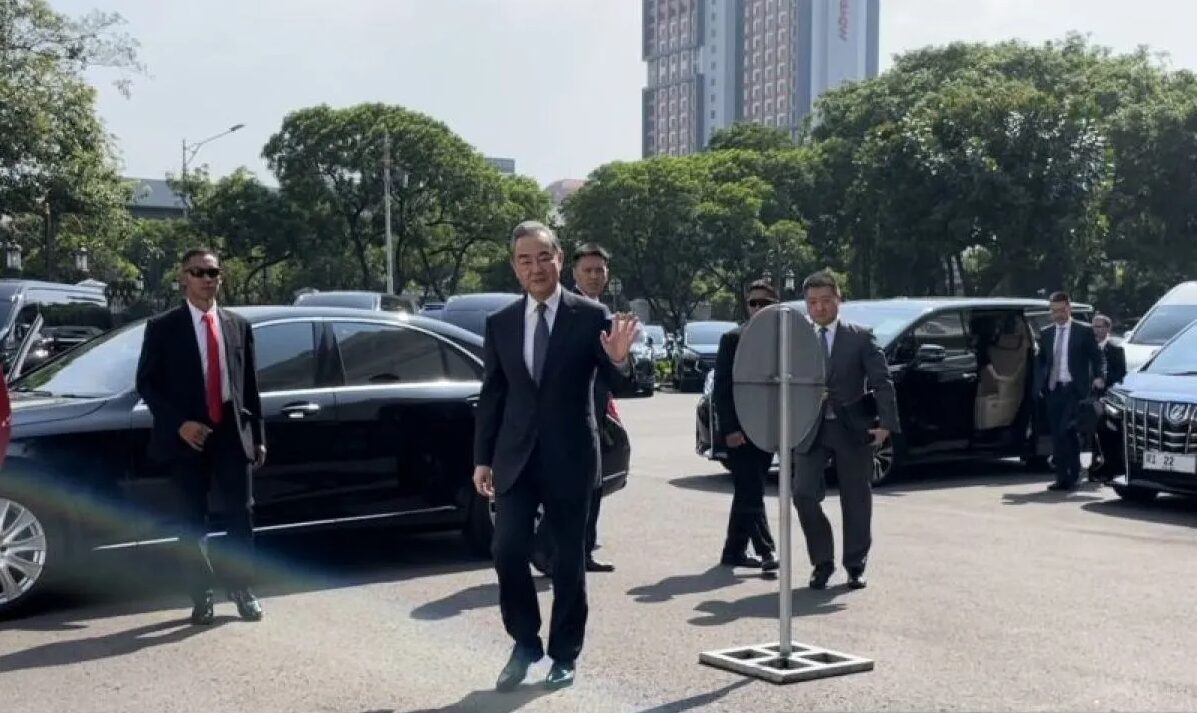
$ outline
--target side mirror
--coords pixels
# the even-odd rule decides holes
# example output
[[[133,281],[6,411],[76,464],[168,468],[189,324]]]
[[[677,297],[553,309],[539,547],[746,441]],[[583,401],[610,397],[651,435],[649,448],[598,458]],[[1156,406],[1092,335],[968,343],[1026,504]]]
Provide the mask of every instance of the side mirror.
[[[942,346],[934,344],[924,344],[919,347],[916,353],[915,364],[933,364],[943,362],[947,357],[947,350]]]

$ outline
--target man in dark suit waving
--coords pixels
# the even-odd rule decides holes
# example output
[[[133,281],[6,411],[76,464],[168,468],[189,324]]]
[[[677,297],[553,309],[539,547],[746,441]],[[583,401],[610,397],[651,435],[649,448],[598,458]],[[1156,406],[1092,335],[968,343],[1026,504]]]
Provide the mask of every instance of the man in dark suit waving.
[[[223,501],[228,534],[212,550],[222,577],[242,619],[256,621],[262,617],[262,609],[249,587],[252,574],[253,536],[251,465],[264,464],[266,451],[252,331],[246,320],[217,306],[216,297],[223,279],[217,256],[207,249],[193,249],[184,254],[180,278],[186,300],[180,307],[151,319],[147,324],[136,374],[136,388],[153,416],[149,455],[151,461],[166,464],[178,488],[185,530],[180,540],[186,580],[193,602],[192,623],[203,625],[214,621],[212,582],[215,573],[206,548],[208,491],[213,482]]]
[[[1051,316],[1054,323],[1044,328],[1040,334],[1036,375],[1038,390],[1046,400],[1048,418],[1053,438],[1052,458],[1057,480],[1047,488],[1053,491],[1071,491],[1077,487],[1081,468],[1080,458],[1081,446],[1078,422],[1080,404],[1091,396],[1091,389],[1102,390],[1105,386],[1106,365],[1104,356],[1091,326],[1073,319],[1070,299],[1065,292],[1054,292],[1049,299]]]
[[[547,652],[554,661],[545,685],[552,690],[573,684],[576,658],[581,651],[588,611],[585,586],[585,541],[589,504],[600,478],[598,434],[593,389],[598,371],[614,389],[630,379],[629,351],[636,331],[636,318],[621,314],[609,319],[600,304],[561,289],[562,250],[555,234],[543,224],[531,221],[516,226],[511,243],[513,268],[527,296],[487,318],[484,340],[484,373],[476,420],[474,485],[479,493],[495,501],[494,559],[500,587],[500,606],[505,628],[516,644],[496,683],[499,690],[513,690],[526,676],[528,667],[545,654],[539,634],[541,617],[529,565],[537,507],[543,505],[554,545],[552,614]]]
[[[834,569],[834,544],[831,527],[820,505],[825,495],[825,467],[829,453],[835,457],[844,530],[843,559],[850,589],[866,587],[864,574],[871,543],[873,449],[900,430],[895,391],[884,354],[870,330],[838,318],[841,298],[838,282],[831,273],[819,272],[807,278],[802,285],[808,312],[826,357],[826,388],[822,419],[809,438],[798,445],[794,468],[794,499],[813,568],[809,587],[824,590]],[[880,424],[874,428],[873,413],[867,403],[874,403]]]

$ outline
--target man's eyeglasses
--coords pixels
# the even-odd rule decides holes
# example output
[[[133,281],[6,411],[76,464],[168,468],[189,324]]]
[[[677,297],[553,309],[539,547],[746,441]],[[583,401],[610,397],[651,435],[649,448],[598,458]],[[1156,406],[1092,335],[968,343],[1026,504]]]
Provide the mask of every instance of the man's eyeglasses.
[[[216,267],[206,268],[193,267],[187,269],[186,272],[193,277],[197,278],[208,277],[214,279],[221,277],[222,272],[221,268]]]
[[[761,308],[776,304],[776,300],[766,299],[752,299],[747,302],[748,306],[754,308]]]

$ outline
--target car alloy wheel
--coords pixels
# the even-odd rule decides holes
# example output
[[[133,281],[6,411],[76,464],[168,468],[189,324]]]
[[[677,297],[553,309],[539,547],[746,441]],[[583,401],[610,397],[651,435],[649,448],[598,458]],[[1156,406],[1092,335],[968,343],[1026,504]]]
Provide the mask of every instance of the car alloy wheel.
[[[896,457],[892,438],[888,438],[879,446],[873,449],[873,459],[872,485],[876,486],[887,481],[893,471]]]
[[[10,606],[30,592],[42,578],[47,556],[47,540],[45,527],[32,510],[17,501],[0,497],[0,607]]]

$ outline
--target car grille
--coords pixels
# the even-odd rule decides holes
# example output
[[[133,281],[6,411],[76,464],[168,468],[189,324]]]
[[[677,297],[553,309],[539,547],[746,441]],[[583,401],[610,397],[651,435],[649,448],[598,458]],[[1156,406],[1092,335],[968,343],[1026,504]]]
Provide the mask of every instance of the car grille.
[[[1133,463],[1140,462],[1144,451],[1149,450],[1179,454],[1197,454],[1197,438],[1194,433],[1197,428],[1197,404],[1143,399],[1129,399],[1123,414],[1123,429],[1128,458]]]

